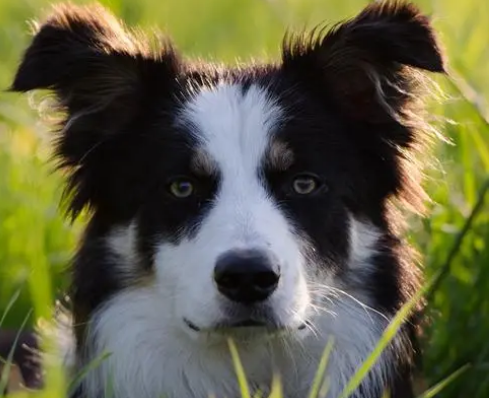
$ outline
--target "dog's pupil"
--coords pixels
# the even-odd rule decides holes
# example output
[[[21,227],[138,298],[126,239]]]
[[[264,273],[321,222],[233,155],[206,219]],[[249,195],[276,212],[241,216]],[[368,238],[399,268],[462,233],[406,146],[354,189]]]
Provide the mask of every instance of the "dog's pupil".
[[[179,185],[179,191],[184,194],[189,192],[191,190],[191,186],[190,183],[186,182],[181,182]]]
[[[184,197],[188,196],[192,193],[193,189],[193,186],[191,182],[187,181],[183,180],[185,181],[175,181],[171,186],[171,191],[175,196],[180,197]]]

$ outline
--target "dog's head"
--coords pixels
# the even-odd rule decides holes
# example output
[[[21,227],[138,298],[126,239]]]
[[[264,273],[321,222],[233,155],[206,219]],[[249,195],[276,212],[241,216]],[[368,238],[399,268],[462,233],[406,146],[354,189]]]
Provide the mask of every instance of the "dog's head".
[[[145,291],[162,300],[153,302],[151,311],[194,333],[250,326],[266,329],[300,331],[306,327],[324,287],[346,289],[356,296],[367,296],[378,309],[395,310],[404,300],[403,278],[413,281],[393,258],[391,203],[396,197],[417,208],[423,198],[413,153],[423,141],[418,112],[421,71],[444,72],[443,58],[427,18],[409,3],[374,3],[348,21],[327,32],[321,29],[301,37],[285,37],[280,63],[231,68],[188,62],[167,42],[152,47],[122,27],[116,19],[101,8],[61,6],[40,27],[19,68],[12,87],[16,91],[53,89],[66,116],[57,137],[56,154],[61,166],[69,171],[68,186],[71,213],[75,216],[88,207],[92,219],[75,267],[75,303],[81,313],[90,313],[120,291]]]

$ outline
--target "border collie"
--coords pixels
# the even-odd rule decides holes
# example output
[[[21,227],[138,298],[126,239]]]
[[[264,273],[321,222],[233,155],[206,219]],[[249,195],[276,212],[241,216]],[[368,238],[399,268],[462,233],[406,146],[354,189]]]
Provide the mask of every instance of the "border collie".
[[[223,397],[238,396],[238,388],[227,339],[235,341],[252,390],[268,391],[275,373],[281,376],[285,398],[305,398],[330,335],[335,341],[326,372],[330,383],[326,397],[337,397],[355,371],[372,350],[391,318],[419,287],[419,272],[402,237],[400,204],[419,211],[426,196],[421,188],[419,151],[431,136],[422,116],[423,71],[444,72],[444,59],[429,20],[412,4],[401,2],[373,2],[354,18],[331,28],[284,37],[280,61],[228,67],[183,59],[168,40],[155,44],[130,31],[101,6],[59,5],[39,27],[19,67],[12,86],[13,91],[52,89],[65,116],[59,127],[55,148],[60,167],[67,171],[67,197],[72,218],[87,210],[90,219],[72,264],[73,337],[74,371],[79,370],[107,351],[112,355],[87,373],[76,394],[80,397],[150,398]],[[415,312],[352,397],[374,398],[389,390],[392,398],[412,397],[411,379],[416,351],[417,316]]]

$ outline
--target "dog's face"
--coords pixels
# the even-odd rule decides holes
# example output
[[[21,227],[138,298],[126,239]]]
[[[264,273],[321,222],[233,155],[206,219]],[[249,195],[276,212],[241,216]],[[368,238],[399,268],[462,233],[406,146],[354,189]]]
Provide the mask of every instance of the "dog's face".
[[[265,326],[264,331],[305,329],[312,299],[307,282],[315,280],[315,275],[322,274],[326,277],[340,270],[349,256],[350,214],[342,203],[342,184],[341,156],[350,156],[351,149],[348,141],[333,138],[342,128],[334,117],[308,106],[309,98],[297,99],[288,94],[290,88],[276,70],[263,73],[262,82],[245,82],[235,79],[197,88],[192,94],[173,105],[170,120],[158,121],[158,107],[154,118],[149,118],[152,125],[138,142],[142,154],[151,158],[150,175],[141,174],[138,179],[154,179],[151,195],[138,206],[138,213],[130,218],[130,222],[113,228],[107,239],[109,248],[124,259],[118,268],[131,280],[139,273],[138,262],[126,259],[142,258],[140,267],[146,265],[163,297],[173,302],[174,321],[194,331],[227,331],[238,326]],[[172,139],[158,139],[162,127]],[[131,241],[145,246],[131,248]]]
[[[172,292],[177,320],[194,331],[228,329],[239,325],[266,326],[270,329],[296,328],[301,327],[308,302],[306,279],[308,243],[303,239],[301,226],[296,224],[301,218],[294,214],[290,202],[306,207],[310,197],[323,195],[326,188],[319,170],[293,168],[295,161],[292,149],[278,138],[284,126],[283,110],[277,99],[262,85],[231,82],[217,82],[210,87],[200,87],[175,110],[170,125],[184,142],[178,156],[173,156],[168,163],[168,171],[159,178],[162,188],[157,196],[143,205],[135,228],[152,244],[149,250],[158,286],[165,292]]]
[[[286,330],[297,334],[309,328],[328,288],[344,290],[357,297],[368,297],[369,304],[390,313],[403,302],[399,268],[376,262],[392,231],[388,213],[390,201],[398,196],[416,206],[421,196],[410,151],[421,141],[415,114],[420,69],[443,72],[443,61],[427,20],[411,5],[373,4],[353,19],[324,35],[285,39],[281,63],[229,69],[183,61],[168,43],[155,53],[127,32],[105,10],[61,7],[40,28],[19,69],[12,89],[23,91],[45,87],[55,91],[67,116],[62,124],[56,151],[61,165],[71,171],[68,187],[74,216],[87,206],[93,216],[75,270],[75,301],[80,313],[89,314],[120,291],[146,290],[161,300],[162,310],[171,323],[192,333],[232,331],[247,325],[262,333]],[[89,256],[105,259],[93,265]],[[160,304],[153,300],[156,313]]]

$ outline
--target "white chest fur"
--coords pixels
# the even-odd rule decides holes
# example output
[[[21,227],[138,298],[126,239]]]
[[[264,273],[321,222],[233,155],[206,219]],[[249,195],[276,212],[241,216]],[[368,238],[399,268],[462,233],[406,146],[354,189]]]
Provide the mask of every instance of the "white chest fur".
[[[107,351],[111,355],[87,375],[85,387],[89,397],[110,396],[117,398],[153,398],[163,396],[170,398],[206,398],[211,393],[218,398],[237,396],[237,381],[226,340],[220,337],[187,331],[171,319],[171,309],[165,307],[156,290],[148,288],[122,292],[104,306],[92,320],[89,334],[92,344],[89,356],[93,359]],[[312,330],[284,335],[280,337],[257,339],[237,343],[241,360],[252,388],[259,388],[263,391],[269,387],[275,373],[279,373],[286,398],[306,397],[325,346],[330,336],[334,338],[334,347],[329,360],[327,375],[329,382],[328,398],[338,396],[351,376],[373,348],[386,322],[382,317],[352,302],[342,300],[331,305],[331,310],[318,316]],[[365,382],[368,391],[376,393],[386,377],[386,362],[390,359],[385,355]]]

